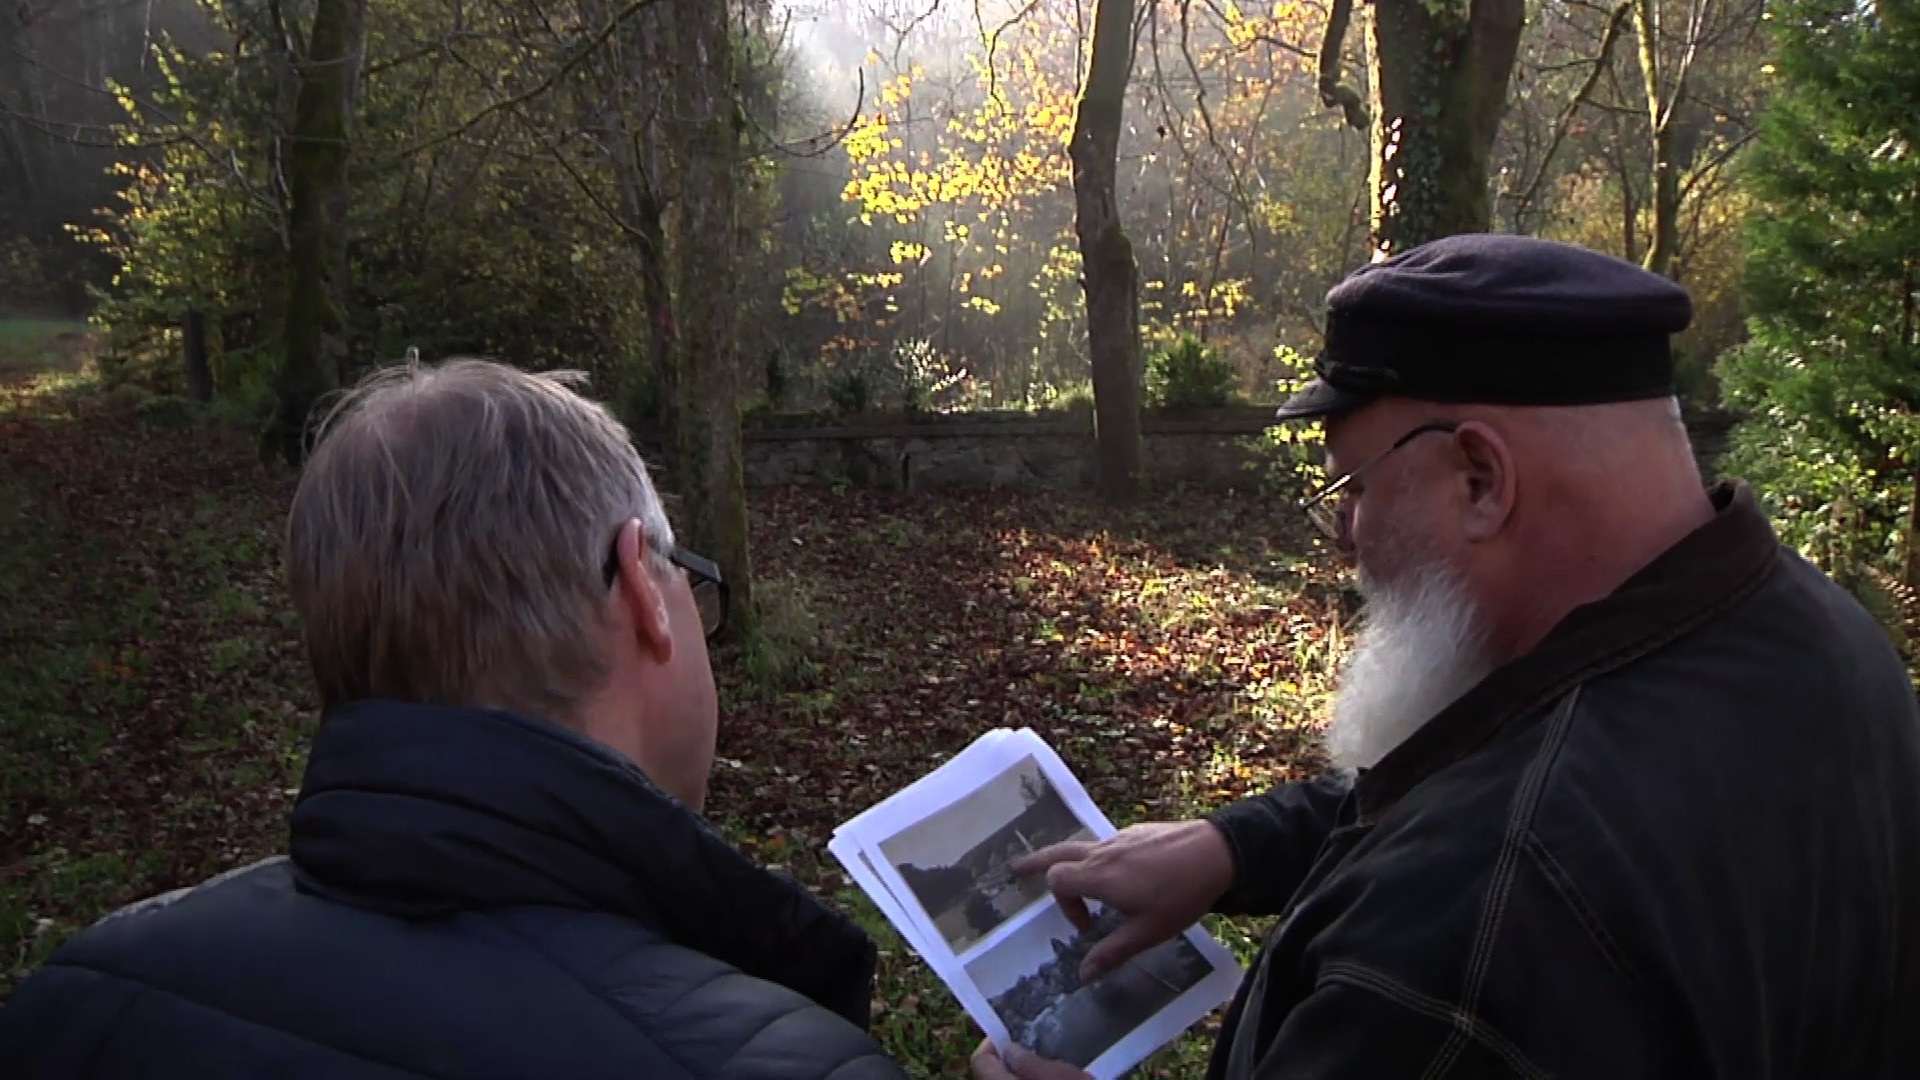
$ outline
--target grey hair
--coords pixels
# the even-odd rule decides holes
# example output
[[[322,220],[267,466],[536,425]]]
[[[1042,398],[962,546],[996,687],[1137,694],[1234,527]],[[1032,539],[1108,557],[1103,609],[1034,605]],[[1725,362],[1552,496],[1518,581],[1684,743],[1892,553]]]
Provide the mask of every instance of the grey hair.
[[[666,513],[625,427],[605,408],[574,391],[586,381],[579,372],[531,373],[488,360],[454,358],[433,366],[412,360],[377,370],[341,396],[325,413],[289,512],[285,545],[289,584],[324,709],[365,697],[497,708],[568,724],[609,676],[600,636],[608,596],[603,571],[621,522],[638,517],[656,568],[675,541]]]

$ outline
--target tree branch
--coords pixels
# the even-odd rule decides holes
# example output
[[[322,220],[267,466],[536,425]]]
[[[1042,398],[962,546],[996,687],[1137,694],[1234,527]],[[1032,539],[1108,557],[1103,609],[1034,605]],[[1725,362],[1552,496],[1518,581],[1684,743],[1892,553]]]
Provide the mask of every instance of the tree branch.
[[[856,68],[857,84],[856,102],[852,114],[845,123],[830,131],[790,143],[782,144],[762,126],[758,119],[747,113],[746,120],[749,126],[767,137],[766,148],[759,154],[749,155],[750,158],[778,154],[794,158],[820,157],[844,142],[858,124],[864,103],[864,71]]]
[[[1206,86],[1191,50],[1189,21],[1191,0],[1181,0],[1180,8],[1181,18],[1179,46],[1188,68],[1196,82],[1195,105],[1199,112],[1210,144],[1219,156],[1231,180],[1235,201],[1239,203],[1252,251],[1250,258],[1257,259],[1257,235],[1253,222],[1254,214],[1251,200],[1232,157],[1220,143],[1211,114],[1206,102]],[[1223,219],[1221,244],[1217,246],[1209,289],[1217,284],[1227,222]]]
[[[1348,126],[1361,131],[1367,130],[1369,125],[1365,106],[1356,90],[1343,82],[1340,56],[1352,14],[1352,0],[1332,0],[1326,29],[1317,58],[1317,86],[1324,107],[1341,109]]]
[[[369,59],[363,75],[368,78],[405,66],[445,49],[453,43],[462,40],[513,40],[506,35],[480,31],[455,31],[402,52],[377,59]]]
[[[230,148],[223,154],[205,142],[180,119],[161,106],[148,95],[139,95],[129,90],[128,94],[142,110],[156,114],[169,126],[162,130],[140,127],[135,129],[148,146],[164,146],[185,143],[191,145],[210,161],[228,164],[243,193],[258,206],[279,218],[284,212],[284,206],[262,194],[241,169],[237,157]],[[58,122],[57,127],[74,129],[71,135],[55,130],[55,122],[7,110],[0,110],[22,124],[32,127],[51,138],[93,149],[116,149],[122,147],[118,137],[122,126]],[[113,97],[112,92],[43,63],[33,56],[16,48],[8,48],[10,52],[29,65],[53,78],[98,95]],[[81,137],[82,130],[112,132],[116,137],[104,142]]]
[[[997,70],[995,66],[995,56],[1000,36],[1008,29],[1022,20],[1038,7],[1040,0],[1028,0],[1023,7],[998,25],[990,34],[986,31],[984,18],[981,13],[979,0],[975,1],[974,8],[976,25],[987,48],[985,61],[988,80],[986,95],[989,101],[993,100],[997,89]]]
[[[1516,219],[1524,214],[1537,196],[1550,168],[1552,160],[1566,135],[1571,121],[1581,106],[1588,103],[1592,93],[1608,68],[1613,50],[1620,37],[1634,0],[1620,0],[1608,14],[1608,20],[1590,70],[1586,78],[1562,110],[1534,176],[1524,189],[1515,206]]]
[[[1680,197],[1684,203],[1694,191],[1703,181],[1707,181],[1727,162],[1756,137],[1758,131],[1748,130],[1731,140],[1703,164],[1696,167],[1682,183]]]
[[[1256,30],[1247,35],[1247,44],[1232,50],[1237,53],[1245,51],[1253,44],[1264,44],[1306,59],[1314,59],[1316,54],[1301,46],[1281,40],[1261,30]],[[1221,8],[1216,0],[1202,0],[1206,5],[1224,25],[1229,20],[1226,12]]]
[[[626,20],[661,0],[633,0],[613,16],[534,86],[519,94],[492,102],[451,129],[429,137],[390,155],[390,161],[410,157],[462,135],[491,116],[504,110],[516,108],[544,94],[601,47]]]

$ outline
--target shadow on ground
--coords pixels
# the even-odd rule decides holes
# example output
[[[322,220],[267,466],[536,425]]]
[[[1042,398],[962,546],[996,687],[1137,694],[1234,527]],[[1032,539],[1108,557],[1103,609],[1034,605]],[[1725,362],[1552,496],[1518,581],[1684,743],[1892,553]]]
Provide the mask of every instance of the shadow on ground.
[[[1338,634],[1330,631],[1334,586],[1292,515],[1249,498],[1227,501],[1195,495],[1158,498],[1124,514],[1133,527],[1111,528],[1112,513],[1089,501],[1050,495],[912,495],[788,490],[761,494],[754,508],[759,571],[768,578],[801,580],[825,630],[818,651],[830,676],[809,687],[772,693],[729,679],[714,804],[767,826],[822,830],[898,788],[994,726],[1031,726],[1056,747],[1115,821],[1188,810],[1313,766],[1309,723]]]

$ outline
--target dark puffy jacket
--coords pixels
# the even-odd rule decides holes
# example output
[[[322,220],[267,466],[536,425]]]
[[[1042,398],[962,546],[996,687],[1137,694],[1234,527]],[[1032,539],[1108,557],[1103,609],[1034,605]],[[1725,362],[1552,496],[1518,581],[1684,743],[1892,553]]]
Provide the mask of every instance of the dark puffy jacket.
[[[374,702],[337,711],[320,731],[291,823],[290,855],[131,907],[78,935],[21,985],[0,1015],[0,1075],[10,1079],[139,1076],[671,1078],[709,1077],[886,1080],[903,1075],[865,1034],[876,953],[865,933],[791,884],[749,863],[696,816],[612,752],[552,725],[497,713]]]

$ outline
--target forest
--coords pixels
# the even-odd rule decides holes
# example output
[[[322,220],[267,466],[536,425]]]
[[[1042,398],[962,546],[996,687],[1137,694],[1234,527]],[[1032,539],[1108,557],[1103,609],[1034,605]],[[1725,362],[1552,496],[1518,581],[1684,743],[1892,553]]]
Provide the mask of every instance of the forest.
[[[967,740],[980,715],[1040,726],[1117,822],[1195,809],[1316,767],[1309,715],[1324,704],[1354,600],[1287,504],[1320,476],[1309,433],[1274,426],[1250,440],[1265,467],[1227,496],[1149,483],[1143,424],[1277,402],[1301,383],[1321,342],[1325,291],[1355,268],[1441,235],[1494,230],[1570,241],[1635,262],[1689,290],[1696,318],[1677,343],[1682,404],[1732,429],[1716,470],[1751,482],[1784,538],[1861,599],[1909,658],[1920,614],[1920,12],[1910,0],[206,0],[27,0],[0,6],[0,642],[0,940],[8,951],[0,992],[101,911],[273,850],[300,770],[310,707],[275,549],[316,406],[367,371],[411,357],[490,356],[533,370],[579,369],[645,445],[685,544],[725,570],[735,611],[716,663],[723,704],[716,824],[757,858],[856,905],[817,848],[836,822]],[[1083,435],[1092,483],[1085,493],[758,489],[749,484],[748,442],[765,430],[949,424],[1014,415],[1057,419]],[[883,943],[880,1036],[915,1075],[951,1075],[970,1045],[963,1017],[871,911],[863,913]],[[1198,1037],[1156,1059],[1157,1076],[1198,1075]],[[1244,950],[1253,927],[1216,920],[1214,930]]]
[[[46,0],[7,13],[0,93],[0,296],[13,311],[87,316],[99,330],[102,369],[159,397],[213,404],[259,432],[264,452],[297,462],[300,420],[317,397],[375,363],[464,353],[590,370],[597,390],[663,441],[694,533],[743,584],[749,579],[737,430],[785,414],[1096,409],[1104,491],[1137,490],[1139,409],[1273,398],[1316,348],[1319,298],[1340,276],[1377,253],[1461,228],[1515,231],[1574,241],[1642,263],[1685,284],[1698,308],[1681,360],[1688,403],[1751,420],[1730,468],[1764,487],[1797,539],[1876,594],[1906,586],[1914,469],[1904,457],[1913,339],[1911,89],[1901,77],[1904,12],[1763,0],[1507,0],[1386,17],[1340,2],[897,0],[756,0],[689,17],[669,2],[156,0],[139,6]]]

